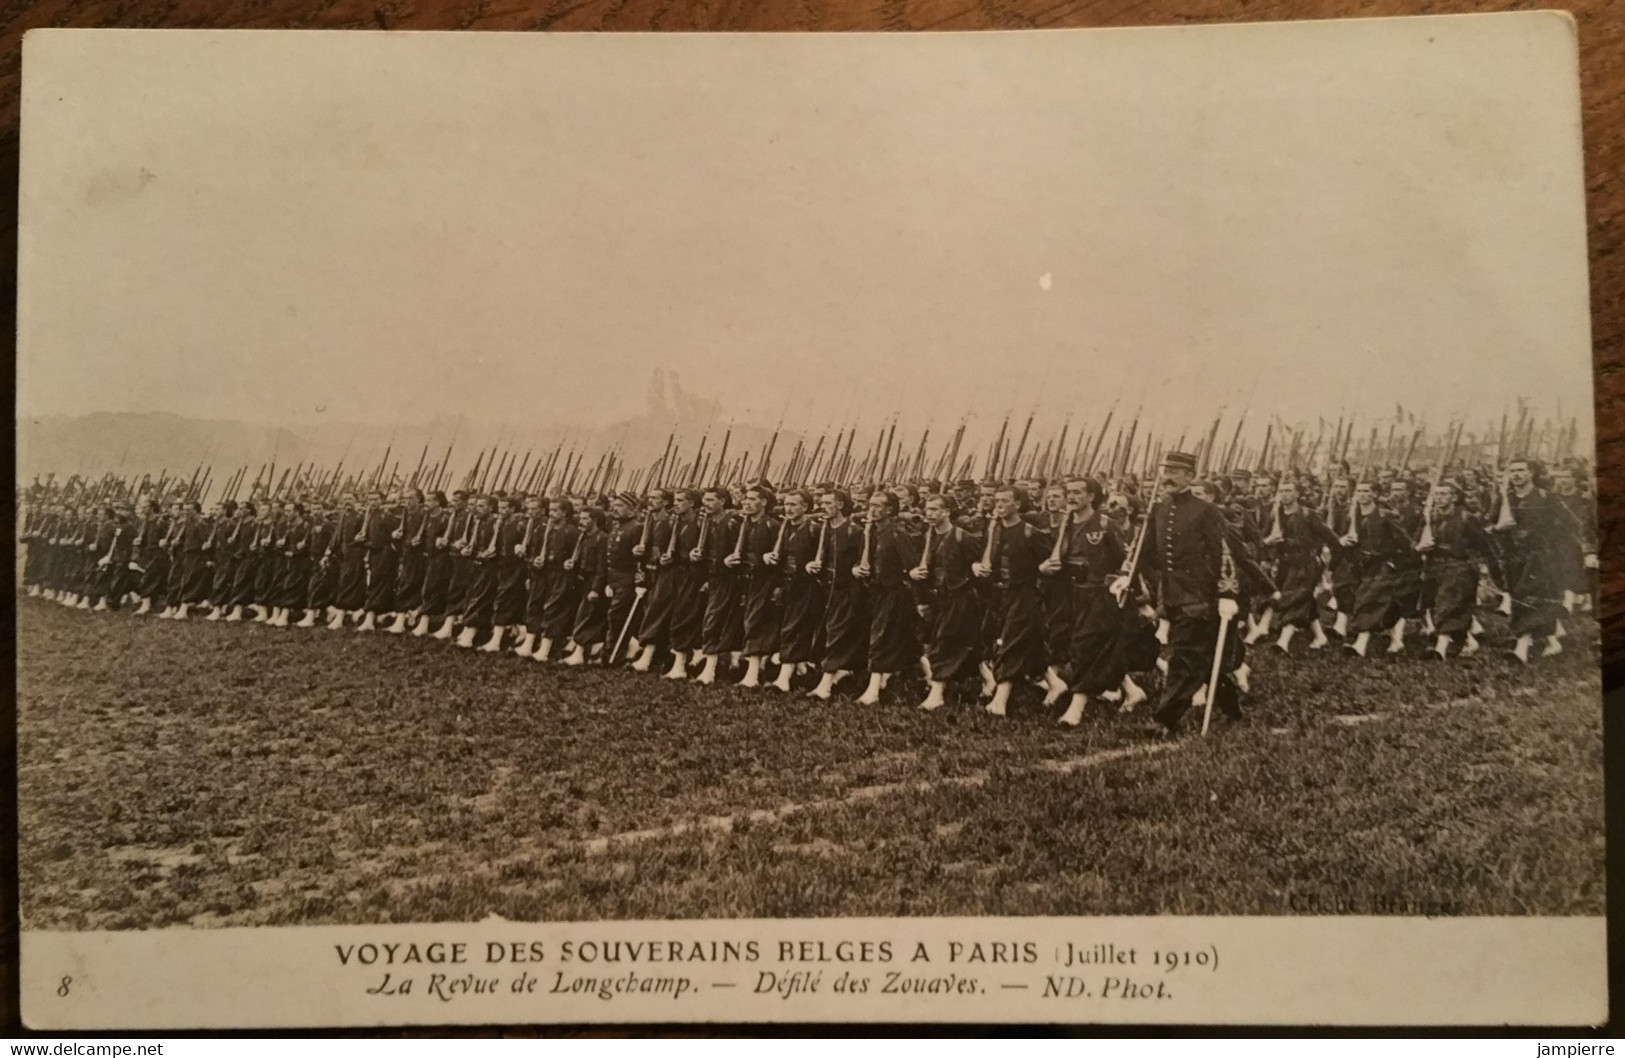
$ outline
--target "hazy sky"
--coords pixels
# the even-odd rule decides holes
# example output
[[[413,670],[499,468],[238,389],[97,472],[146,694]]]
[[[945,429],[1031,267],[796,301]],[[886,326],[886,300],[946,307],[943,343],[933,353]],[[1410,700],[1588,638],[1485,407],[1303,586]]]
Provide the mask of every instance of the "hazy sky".
[[[1220,403],[1301,418],[1406,407],[1481,425],[1518,394],[1590,416],[1590,359],[1575,57],[1569,24],[1550,14],[1260,26],[958,35],[695,36],[35,32],[26,41],[22,155],[19,413],[170,410],[211,418],[417,420],[456,412],[508,420],[603,422],[639,409],[656,366],[750,419],[873,422],[905,406],[913,417],[1085,412],[1117,398],[1202,427]]]

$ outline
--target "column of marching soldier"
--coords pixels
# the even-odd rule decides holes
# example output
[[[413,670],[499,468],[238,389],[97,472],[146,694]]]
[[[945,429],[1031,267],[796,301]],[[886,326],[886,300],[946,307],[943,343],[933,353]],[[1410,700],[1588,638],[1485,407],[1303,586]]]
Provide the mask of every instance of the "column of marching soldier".
[[[924,673],[927,711],[943,707],[949,687],[978,685],[989,712],[1004,716],[1015,687],[1038,685],[1065,725],[1079,724],[1091,699],[1126,713],[1147,697],[1142,683],[1162,683],[1155,732],[1176,732],[1189,708],[1206,706],[1236,720],[1249,686],[1245,647],[1267,639],[1288,654],[1300,632],[1316,652],[1338,637],[1349,652],[1367,658],[1374,635],[1395,655],[1419,632],[1431,657],[1469,656],[1480,650],[1478,606],[1508,614],[1513,653],[1523,662],[1562,651],[1563,618],[1591,606],[1594,511],[1586,468],[1572,461],[1549,474],[1534,460],[1511,460],[1502,471],[1461,465],[1429,478],[1402,466],[1363,475],[1237,472],[1200,479],[1194,456],[1167,454],[1154,482],[1079,478],[775,489],[763,482],[583,498],[380,490],[327,503],[291,497],[220,502],[206,515],[197,500],[109,502],[39,486],[25,494],[26,592],[72,606],[173,619],[406,634],[568,666],[613,664],[704,684],[738,676],[738,685],[788,691],[803,677],[820,700],[860,672],[869,677],[858,701],[874,705],[898,675]]]

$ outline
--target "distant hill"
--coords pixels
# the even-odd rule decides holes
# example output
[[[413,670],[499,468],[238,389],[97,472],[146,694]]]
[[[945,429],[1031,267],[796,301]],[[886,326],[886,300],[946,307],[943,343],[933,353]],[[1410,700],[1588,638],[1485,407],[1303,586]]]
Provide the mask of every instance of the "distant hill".
[[[273,459],[278,469],[313,463],[330,468],[342,459],[347,469],[375,469],[388,451],[390,464],[408,477],[422,458],[426,468],[440,463],[452,443],[451,470],[458,481],[484,451],[513,452],[516,465],[527,453],[544,460],[560,445],[559,467],[571,449],[584,453],[582,476],[588,475],[602,452],[615,447],[630,468],[646,466],[659,458],[673,432],[679,449],[676,466],[693,455],[703,435],[714,458],[729,425],[717,403],[683,389],[676,378],[657,371],[650,380],[644,413],[610,424],[586,426],[563,423],[491,423],[464,416],[441,417],[427,423],[363,424],[343,422],[311,423],[288,427],[256,422],[199,419],[171,413],[94,413],[82,416],[18,417],[17,424],[18,479],[24,484],[53,473],[60,479],[75,473],[97,476],[111,469],[127,477],[167,473],[189,478],[200,464],[212,466],[217,483],[245,465],[250,478]],[[748,451],[759,454],[773,433],[771,426],[734,422],[729,447],[730,460]],[[775,454],[781,465],[798,439],[789,433],[781,437]]]

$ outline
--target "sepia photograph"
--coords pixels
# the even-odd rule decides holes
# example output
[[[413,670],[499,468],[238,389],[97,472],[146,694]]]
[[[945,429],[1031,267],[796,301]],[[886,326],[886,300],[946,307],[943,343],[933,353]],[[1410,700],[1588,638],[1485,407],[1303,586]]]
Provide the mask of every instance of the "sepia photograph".
[[[1594,407],[1574,24],[1543,13],[1168,29],[912,35],[591,35],[36,31],[25,47],[19,249],[17,646],[20,919],[26,936],[433,924],[1156,916],[1596,919],[1605,908]]]

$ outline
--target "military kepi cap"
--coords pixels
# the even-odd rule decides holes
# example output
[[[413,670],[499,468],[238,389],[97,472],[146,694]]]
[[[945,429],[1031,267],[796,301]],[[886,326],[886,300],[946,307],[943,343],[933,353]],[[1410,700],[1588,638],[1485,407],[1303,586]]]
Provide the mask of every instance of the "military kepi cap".
[[[1161,465],[1165,469],[1182,470],[1195,474],[1197,467],[1197,460],[1193,454],[1178,452],[1169,452],[1162,457]]]

